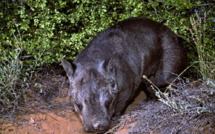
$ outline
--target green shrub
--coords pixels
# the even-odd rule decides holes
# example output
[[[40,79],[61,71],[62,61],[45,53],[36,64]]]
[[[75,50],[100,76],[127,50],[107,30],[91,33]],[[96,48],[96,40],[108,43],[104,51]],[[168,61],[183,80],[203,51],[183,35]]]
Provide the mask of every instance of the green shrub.
[[[200,12],[203,10],[208,10],[207,7],[196,7],[196,5],[205,4],[198,1],[194,1],[190,0],[186,1],[177,1],[177,2],[169,0],[163,2],[159,0],[144,2],[140,0],[130,1],[131,0],[119,1],[112,1],[108,0],[102,1],[77,0],[71,1],[66,1],[62,0],[56,1],[22,0],[17,0],[16,2],[5,1],[0,4],[0,8],[5,12],[0,12],[0,18],[3,24],[0,29],[0,39],[1,37],[0,48],[4,51],[10,51],[10,47],[15,47],[13,43],[8,47],[6,42],[14,42],[13,34],[11,33],[11,29],[13,29],[15,34],[19,34],[13,22],[16,22],[16,24],[19,29],[22,36],[23,51],[21,54],[21,59],[28,65],[35,64],[35,58],[39,58],[37,64],[40,66],[55,63],[59,63],[60,57],[64,57],[73,61],[78,52],[82,50],[98,33],[117,22],[126,18],[144,16],[163,23],[172,29],[177,34],[189,41],[192,41],[188,32],[184,26],[190,27],[189,16],[193,14],[192,10],[197,10]],[[190,59],[194,59],[195,54],[189,54]]]

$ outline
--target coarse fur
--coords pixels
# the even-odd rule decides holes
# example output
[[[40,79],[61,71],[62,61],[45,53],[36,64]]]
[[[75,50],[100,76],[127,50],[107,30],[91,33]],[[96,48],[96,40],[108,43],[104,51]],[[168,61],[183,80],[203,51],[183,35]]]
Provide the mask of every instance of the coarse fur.
[[[79,53],[73,63],[71,64],[65,60],[61,59],[62,64],[66,72],[70,82],[70,91],[71,101],[74,105],[76,112],[79,114],[84,126],[84,129],[88,132],[103,132],[108,130],[111,117],[121,113],[130,99],[132,98],[138,87],[143,81],[142,76],[145,75],[158,87],[164,87],[170,82],[184,69],[186,61],[186,55],[183,46],[179,43],[178,38],[172,31],[162,24],[146,18],[129,18],[118,23],[112,26],[100,33],[90,42],[86,48]]]

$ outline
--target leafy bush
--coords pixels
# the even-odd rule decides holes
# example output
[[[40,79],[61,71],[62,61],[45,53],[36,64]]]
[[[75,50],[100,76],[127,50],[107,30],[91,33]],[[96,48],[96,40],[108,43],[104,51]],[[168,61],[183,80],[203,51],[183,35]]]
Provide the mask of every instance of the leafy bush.
[[[19,34],[15,35],[13,28],[11,31],[12,32],[14,37],[14,41],[8,42],[7,43],[8,46],[11,46],[10,51],[2,51],[0,48],[0,63],[1,61],[0,68],[0,104],[1,110],[0,110],[3,114],[11,110],[13,114],[18,107],[20,102],[22,101],[26,101],[26,97],[25,90],[22,89],[30,86],[29,85],[27,81],[27,79],[33,74],[35,70],[38,65],[38,59],[41,57],[35,57],[34,64],[27,67],[23,67],[25,63],[20,59],[21,55],[23,52],[23,47],[22,38],[20,34],[19,30],[16,24],[17,23],[14,23]]]
[[[57,1],[50,1],[46,0],[42,1],[36,0],[17,0],[16,2],[12,1],[5,1],[0,4],[0,8],[5,12],[0,12],[0,18],[2,22],[1,24],[6,24],[1,26],[0,35],[1,40],[0,45],[2,51],[6,51],[6,56],[11,47],[15,47],[13,43],[8,48],[7,43],[9,42],[14,42],[13,33],[12,35],[11,29],[13,29],[14,33],[19,34],[13,22],[16,22],[22,36],[23,51],[21,54],[21,59],[27,64],[25,65],[35,64],[35,58],[39,58],[37,64],[40,66],[59,62],[60,57],[66,57],[68,59],[73,60],[79,51],[81,51],[89,42],[98,33],[117,22],[126,18],[144,16],[163,23],[172,29],[175,33],[180,35],[188,41],[192,41],[192,37],[184,26],[190,27],[189,16],[193,14],[196,11],[200,12],[210,10],[212,13],[212,8],[204,7],[198,6],[196,5],[205,4],[200,1],[194,1],[190,0],[186,1],[177,1],[177,2],[169,0],[163,2],[159,0],[153,1],[150,0],[147,2],[139,0],[133,1],[128,0],[124,1],[109,1],[111,0],[99,1],[80,0],[68,1],[61,0]],[[215,27],[212,23],[212,16],[207,21],[208,25]],[[194,59],[196,55],[189,54],[190,59]],[[192,45],[187,47],[191,49]],[[212,38],[212,35],[208,36]]]

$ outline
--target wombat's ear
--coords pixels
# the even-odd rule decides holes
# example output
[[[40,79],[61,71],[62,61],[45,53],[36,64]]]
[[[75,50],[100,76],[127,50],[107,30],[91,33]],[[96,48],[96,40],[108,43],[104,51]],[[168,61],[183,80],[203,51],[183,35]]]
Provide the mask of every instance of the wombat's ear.
[[[71,80],[72,76],[73,77],[75,70],[76,66],[73,64],[71,64],[67,61],[61,58],[61,62],[64,69],[65,70],[67,75],[70,80]]]

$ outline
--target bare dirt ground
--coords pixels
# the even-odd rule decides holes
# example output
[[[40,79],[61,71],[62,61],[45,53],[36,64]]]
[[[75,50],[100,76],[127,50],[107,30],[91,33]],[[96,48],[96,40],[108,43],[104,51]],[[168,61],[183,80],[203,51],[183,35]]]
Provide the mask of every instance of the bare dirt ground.
[[[83,129],[82,124],[80,120],[74,111],[70,110],[60,111],[59,110],[54,113],[50,111],[45,111],[42,113],[38,113],[26,115],[20,115],[14,120],[17,121],[13,124],[11,123],[1,124],[0,133],[1,134],[74,134],[78,133],[83,134],[85,133]],[[143,101],[147,98],[146,97],[144,92],[140,92],[133,102],[127,109],[126,111],[128,111],[139,104],[139,102]],[[120,127],[120,128],[115,132],[120,134],[129,132],[128,131],[128,127]],[[127,126],[129,125],[131,126],[135,124],[131,123],[127,123]]]
[[[140,92],[132,103],[127,107],[126,111],[123,115],[112,122],[111,129],[106,133],[114,133],[118,134],[131,133],[138,133],[166,134],[171,133],[176,134],[194,134],[198,133],[209,134],[215,134],[215,88],[214,81],[210,80],[206,82],[197,82],[179,83],[176,88],[170,88],[170,98],[165,98],[166,93],[162,96],[163,100],[146,100],[146,96],[144,92]],[[73,110],[73,108],[70,104],[68,96],[68,84],[65,75],[62,76],[61,73],[52,72],[35,76],[33,80],[29,80],[34,84],[23,90],[26,92],[27,98],[24,102],[20,103],[17,111],[12,111],[13,115],[11,115],[11,111],[5,114],[0,113],[4,120],[0,120],[0,134],[77,134],[83,134],[85,133],[79,118]]]

